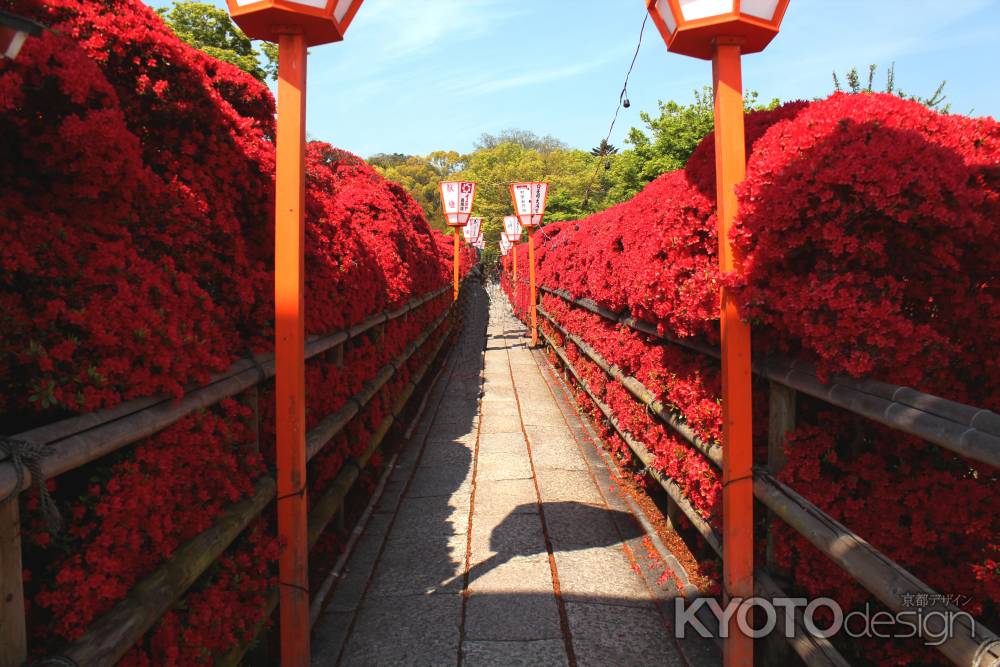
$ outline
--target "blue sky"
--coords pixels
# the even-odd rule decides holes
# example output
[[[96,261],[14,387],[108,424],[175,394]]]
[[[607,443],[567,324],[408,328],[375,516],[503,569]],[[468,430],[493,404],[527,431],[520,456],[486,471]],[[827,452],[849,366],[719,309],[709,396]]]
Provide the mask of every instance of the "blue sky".
[[[644,11],[642,0],[366,0],[343,42],[310,49],[307,123],[309,135],[366,156],[379,152],[424,154],[437,149],[470,150],[480,134],[515,127],[553,135],[575,147],[590,149],[605,135],[638,37]],[[897,84],[908,92],[930,95],[942,79],[954,112],[1000,116],[1000,0],[792,0],[780,34],[765,52],[744,58],[744,85],[767,98],[787,100],[823,96],[832,90],[831,71],[879,64],[878,85],[884,84],[885,69],[895,61]],[[710,63],[668,53],[654,26],[649,21],[629,86],[631,108],[621,112],[611,142],[620,145],[630,125],[640,125],[639,110],[654,111],[658,99],[691,100],[693,90],[710,82]]]

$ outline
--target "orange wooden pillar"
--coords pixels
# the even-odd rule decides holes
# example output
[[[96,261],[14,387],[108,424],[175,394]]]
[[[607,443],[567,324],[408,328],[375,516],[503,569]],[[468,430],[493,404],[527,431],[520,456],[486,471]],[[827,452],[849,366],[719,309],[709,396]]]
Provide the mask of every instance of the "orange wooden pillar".
[[[460,235],[459,228],[455,228],[453,236],[454,237],[453,270],[453,301],[457,301],[459,293],[460,273]]]
[[[513,260],[513,279],[515,286],[515,295],[516,293],[517,271],[517,251],[518,243],[514,243],[512,248]]]
[[[527,227],[528,240],[529,260],[530,305],[531,325],[531,346],[535,348],[538,344],[537,309],[536,274],[535,257],[535,247],[533,231],[533,227]]]
[[[308,526],[307,522],[304,354],[304,235],[306,59],[306,42],[301,33],[280,33],[279,44],[275,231],[275,325],[277,510],[278,532],[282,544],[279,561],[281,663],[283,667],[307,667],[310,663],[310,629],[308,581]]]
[[[750,328],[741,318],[731,293],[723,286],[721,296],[722,410],[723,424],[723,586],[726,599],[753,597],[753,522],[751,365]],[[725,273],[735,269],[740,260],[733,252],[730,235],[738,204],[734,187],[745,178],[744,109],[741,78],[741,47],[737,41],[719,38],[714,46],[713,73],[715,108],[715,145],[720,256],[720,268]],[[724,645],[724,664],[728,667],[750,667],[753,663],[753,640],[742,634],[737,625],[737,613],[729,620],[728,637]]]

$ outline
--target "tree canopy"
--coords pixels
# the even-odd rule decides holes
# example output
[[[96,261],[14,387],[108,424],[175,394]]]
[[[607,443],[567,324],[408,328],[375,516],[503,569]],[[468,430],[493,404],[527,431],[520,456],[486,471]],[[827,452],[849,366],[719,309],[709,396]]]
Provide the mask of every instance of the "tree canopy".
[[[157,8],[157,12],[180,39],[217,59],[235,65],[262,81],[268,78],[275,79],[277,75],[277,46],[271,43],[259,42],[259,51],[254,44],[231,19],[227,11],[207,3],[190,0],[175,0],[170,8]]]

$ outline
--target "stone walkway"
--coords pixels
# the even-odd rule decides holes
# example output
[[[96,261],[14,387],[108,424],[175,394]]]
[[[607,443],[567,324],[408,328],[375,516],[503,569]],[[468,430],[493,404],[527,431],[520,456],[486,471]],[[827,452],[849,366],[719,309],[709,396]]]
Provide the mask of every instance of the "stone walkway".
[[[400,457],[378,506],[313,634],[314,665],[591,665],[598,666],[719,664],[713,645],[673,640],[670,619],[674,584],[659,585],[648,563],[650,541],[614,487],[604,460],[541,353],[526,349],[523,326],[512,317],[498,291],[479,287],[468,305],[465,332],[428,401],[426,413]]]

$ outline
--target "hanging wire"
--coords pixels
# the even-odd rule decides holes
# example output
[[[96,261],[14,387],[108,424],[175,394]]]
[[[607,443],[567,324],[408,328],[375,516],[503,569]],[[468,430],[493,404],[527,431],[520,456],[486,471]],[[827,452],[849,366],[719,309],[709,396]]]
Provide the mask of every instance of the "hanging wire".
[[[631,62],[626,73],[622,89],[619,96],[618,104],[613,115],[607,134],[602,145],[606,145],[609,141],[622,107],[626,108],[630,108],[630,102],[627,95],[627,88],[629,79],[635,65],[640,49],[644,32],[649,16],[649,11],[644,11],[644,17],[642,22],[638,39]],[[583,204],[584,206],[588,203],[593,184],[599,172],[602,161],[598,160],[584,195]]]
[[[620,93],[617,105],[604,140],[605,145],[609,141],[621,109],[630,107],[627,86],[641,47],[644,32],[649,16],[649,12],[645,11],[634,53],[626,73],[622,89]],[[584,195],[583,204],[588,204],[592,188],[600,167],[605,161],[598,159]],[[505,188],[509,187],[509,183],[477,182],[477,187],[500,187]],[[552,239],[544,230],[544,226],[540,226],[534,231],[541,234],[546,241]]]

